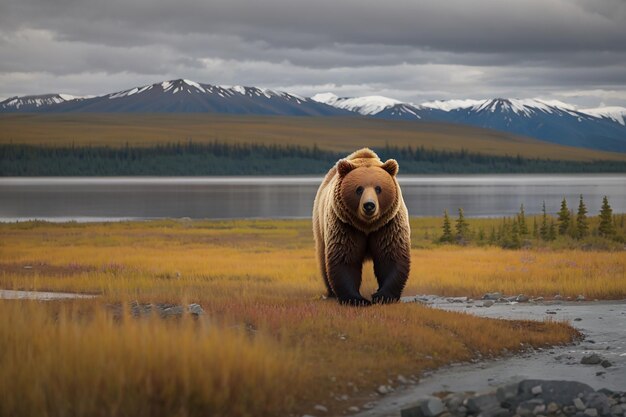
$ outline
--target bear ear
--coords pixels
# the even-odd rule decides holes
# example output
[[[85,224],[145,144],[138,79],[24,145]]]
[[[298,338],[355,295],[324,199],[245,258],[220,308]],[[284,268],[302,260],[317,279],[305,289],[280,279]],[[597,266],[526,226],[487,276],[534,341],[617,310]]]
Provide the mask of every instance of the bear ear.
[[[342,177],[343,177],[357,167],[353,164],[353,163],[346,159],[342,159],[337,162],[337,170],[341,178]]]
[[[399,168],[397,161],[393,159],[388,159],[381,167],[381,168],[388,172],[391,176],[396,176],[398,172]]]

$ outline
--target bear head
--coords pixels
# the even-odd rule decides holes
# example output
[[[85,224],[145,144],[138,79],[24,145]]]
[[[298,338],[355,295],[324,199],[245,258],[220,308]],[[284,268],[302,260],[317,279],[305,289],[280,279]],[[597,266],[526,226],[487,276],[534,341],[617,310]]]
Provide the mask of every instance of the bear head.
[[[375,163],[360,164],[358,160],[342,159],[337,164],[337,172],[340,178],[338,197],[341,199],[341,205],[352,222],[362,230],[371,229],[374,225],[386,222],[393,214],[392,212],[396,209],[399,195],[399,188],[395,177],[399,168],[396,160],[390,159],[383,163],[379,160]]]

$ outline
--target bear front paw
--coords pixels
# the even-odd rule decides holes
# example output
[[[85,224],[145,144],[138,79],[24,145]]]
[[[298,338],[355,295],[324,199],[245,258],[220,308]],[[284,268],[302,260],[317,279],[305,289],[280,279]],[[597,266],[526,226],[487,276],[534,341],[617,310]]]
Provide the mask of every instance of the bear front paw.
[[[377,304],[385,304],[398,302],[400,298],[399,296],[391,295],[385,293],[379,292],[375,292],[377,293],[372,294],[372,303]]]
[[[368,299],[362,298],[351,297],[349,298],[339,298],[339,303],[344,305],[357,306],[368,306],[372,304]]]

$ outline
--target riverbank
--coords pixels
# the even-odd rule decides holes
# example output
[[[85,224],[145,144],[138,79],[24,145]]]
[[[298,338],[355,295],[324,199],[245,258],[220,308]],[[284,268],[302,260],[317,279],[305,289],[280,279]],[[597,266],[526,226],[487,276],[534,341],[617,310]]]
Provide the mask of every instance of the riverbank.
[[[358,417],[369,417],[398,416],[400,409],[407,407],[423,396],[444,392],[487,392],[508,384],[526,379],[566,380],[582,382],[597,390],[603,388],[624,391],[626,378],[626,300],[569,302],[552,300],[520,303],[487,303],[490,307],[483,307],[483,300],[477,300],[469,303],[463,298],[452,299],[434,296],[406,297],[405,302],[420,302],[441,310],[463,312],[476,316],[510,320],[533,320],[539,322],[550,320],[569,322],[585,336],[579,343],[570,346],[531,349],[519,355],[507,355],[497,359],[480,361],[469,364],[458,364],[442,368],[419,380],[419,384],[407,386],[381,399],[373,409],[360,413]],[[588,364],[581,363],[584,358],[596,354],[602,360]]]

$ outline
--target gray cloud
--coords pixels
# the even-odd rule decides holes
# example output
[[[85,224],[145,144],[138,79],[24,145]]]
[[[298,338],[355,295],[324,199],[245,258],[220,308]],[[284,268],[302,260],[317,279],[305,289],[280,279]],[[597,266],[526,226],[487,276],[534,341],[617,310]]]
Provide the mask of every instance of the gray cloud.
[[[383,94],[415,102],[430,99],[497,96],[567,98],[583,105],[626,104],[626,3],[621,0],[478,0],[421,1],[395,0],[380,2],[357,0],[330,1],[270,0],[259,2],[239,0],[182,0],[175,2],[158,0],[11,0],[0,5],[0,96],[58,91],[73,93],[97,94],[169,78],[186,77],[209,83],[258,85],[306,94],[327,90],[346,95]]]

